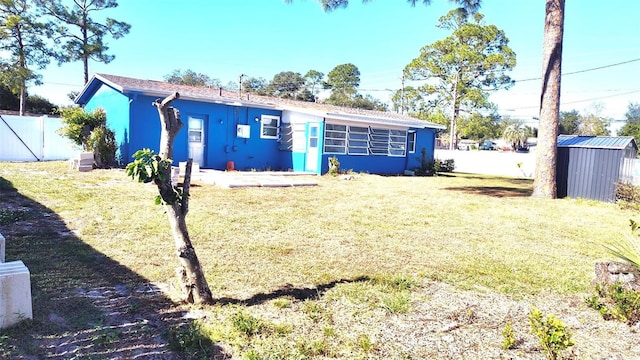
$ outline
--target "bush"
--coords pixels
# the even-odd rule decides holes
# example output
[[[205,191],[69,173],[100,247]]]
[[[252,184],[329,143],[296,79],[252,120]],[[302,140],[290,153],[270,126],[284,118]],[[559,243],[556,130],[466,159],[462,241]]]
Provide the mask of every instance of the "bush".
[[[590,297],[584,298],[588,306],[598,311],[605,320],[616,319],[625,322],[629,325],[634,325],[640,321],[640,293],[624,286],[619,283],[613,284],[597,284],[595,287],[596,294]]]
[[[543,349],[548,359],[552,360],[561,359],[561,352],[569,347],[574,345],[574,342],[571,337],[572,335],[569,329],[561,320],[556,318],[552,313],[544,317],[541,311],[534,307],[532,307],[529,317],[529,321],[532,333],[539,339]]]
[[[116,165],[116,155],[117,145],[114,132],[106,127],[101,125],[92,131],[88,139],[88,150],[94,152],[94,156],[97,167],[101,168],[106,167],[110,167]]]
[[[335,156],[328,159],[329,161],[329,173],[331,176],[335,176],[339,175],[340,171],[340,163],[337,157],[336,158]]]
[[[640,209],[640,187],[634,185],[629,183],[617,182],[615,190],[615,198],[617,203],[624,208],[635,209]]]

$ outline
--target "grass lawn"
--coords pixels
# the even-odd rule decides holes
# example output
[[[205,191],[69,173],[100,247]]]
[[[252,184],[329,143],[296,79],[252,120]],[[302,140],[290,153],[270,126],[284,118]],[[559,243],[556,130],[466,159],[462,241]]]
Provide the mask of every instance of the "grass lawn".
[[[217,303],[202,310],[208,314],[177,333],[189,339],[200,336],[225,345],[226,352],[247,358],[332,357],[344,358],[400,355],[376,342],[373,335],[353,325],[400,314],[412,314],[420,286],[433,281],[449,284],[460,291],[495,294],[516,300],[542,296],[580,296],[589,291],[595,262],[610,259],[601,245],[624,236],[629,232],[628,223],[636,214],[611,204],[571,199],[552,200],[531,198],[531,180],[458,174],[450,176],[424,177],[386,177],[360,174],[350,181],[329,177],[318,178],[319,187],[224,189],[195,181],[191,191],[190,211],[187,218],[190,234]],[[34,323],[28,332],[56,334],[61,331],[46,320],[53,295],[78,289],[124,283],[133,286],[146,283],[173,284],[178,263],[163,207],[152,205],[157,191],[152,185],[139,184],[126,177],[122,170],[96,170],[86,174],[68,170],[66,162],[40,163],[0,163],[0,216],[0,230],[7,238],[7,260],[22,259],[31,271],[34,300]],[[42,350],[26,349],[0,336],[0,354],[33,353],[42,354]],[[30,207],[8,207],[7,187],[33,202]],[[38,225],[43,216],[56,218],[62,229],[52,230]],[[335,318],[348,308],[355,321],[342,323]],[[74,309],[62,310],[61,317],[73,317]],[[183,348],[198,353],[183,340]],[[75,329],[82,329],[82,317]]]

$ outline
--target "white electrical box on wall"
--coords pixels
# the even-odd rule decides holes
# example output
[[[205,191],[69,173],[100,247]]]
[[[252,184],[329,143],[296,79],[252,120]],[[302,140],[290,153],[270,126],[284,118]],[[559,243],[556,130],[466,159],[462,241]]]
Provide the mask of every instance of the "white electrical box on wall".
[[[237,137],[240,138],[250,138],[250,126],[248,125],[239,125],[241,124],[237,125]]]

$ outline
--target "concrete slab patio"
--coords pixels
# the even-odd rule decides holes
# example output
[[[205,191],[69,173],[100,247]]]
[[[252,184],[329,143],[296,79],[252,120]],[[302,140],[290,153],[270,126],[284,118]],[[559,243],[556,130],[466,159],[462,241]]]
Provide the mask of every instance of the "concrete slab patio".
[[[202,169],[197,173],[192,175],[192,180],[198,180],[205,183],[227,188],[258,187],[283,187],[306,186],[318,186],[317,175],[309,173],[279,172],[255,172],[233,171],[222,171],[216,170]]]

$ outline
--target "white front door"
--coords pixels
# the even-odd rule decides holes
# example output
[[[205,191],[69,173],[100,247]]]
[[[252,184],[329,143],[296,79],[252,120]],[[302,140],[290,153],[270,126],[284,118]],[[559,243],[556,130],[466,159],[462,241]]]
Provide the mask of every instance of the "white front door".
[[[306,171],[317,172],[318,168],[318,157],[319,135],[319,124],[309,124],[309,132],[305,163]]]
[[[205,139],[204,126],[204,120],[200,118],[188,116],[188,136],[189,158],[192,158],[194,163],[198,163],[200,166],[204,166],[204,143]]]

